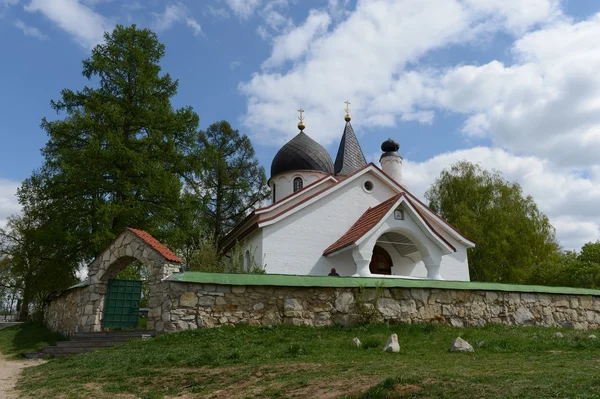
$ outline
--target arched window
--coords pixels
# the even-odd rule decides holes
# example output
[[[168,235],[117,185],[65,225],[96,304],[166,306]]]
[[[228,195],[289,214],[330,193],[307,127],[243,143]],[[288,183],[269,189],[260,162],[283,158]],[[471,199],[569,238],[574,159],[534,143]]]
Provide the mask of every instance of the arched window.
[[[272,191],[272,202],[275,203],[276,201],[276,186],[277,185],[273,184]]]
[[[301,177],[296,177],[293,181],[293,191],[296,192],[302,189],[303,187],[303,181]]]

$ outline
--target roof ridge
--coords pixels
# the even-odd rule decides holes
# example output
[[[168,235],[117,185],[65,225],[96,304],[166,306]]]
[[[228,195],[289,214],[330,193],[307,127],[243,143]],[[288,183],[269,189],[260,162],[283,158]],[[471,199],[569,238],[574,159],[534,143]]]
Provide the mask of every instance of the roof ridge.
[[[145,231],[129,227],[127,229],[144,241],[148,245],[162,256],[167,260],[179,263],[183,263],[182,259],[176,255],[167,247],[151,235]]]
[[[323,251],[323,255],[326,256],[332,253],[340,250],[355,243],[359,239],[378,223],[379,221],[404,194],[405,193],[399,193],[373,207],[368,208],[342,236]],[[382,215],[374,219],[376,223],[370,223],[372,222],[366,219],[373,213],[381,210],[385,210]],[[367,230],[363,229],[356,231],[353,231],[364,223]]]

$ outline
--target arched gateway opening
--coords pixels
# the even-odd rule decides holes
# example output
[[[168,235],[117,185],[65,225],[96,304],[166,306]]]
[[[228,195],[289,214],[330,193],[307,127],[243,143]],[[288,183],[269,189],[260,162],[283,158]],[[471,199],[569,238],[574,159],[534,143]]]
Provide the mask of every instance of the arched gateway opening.
[[[148,311],[147,328],[151,330],[161,329],[161,288],[162,280],[171,274],[180,271],[181,259],[149,234],[135,229],[127,229],[115,239],[111,245],[99,255],[88,267],[89,286],[78,309],[79,320],[78,331],[83,332],[100,331],[104,328],[135,328],[137,322],[139,301],[141,296],[142,282],[137,280],[121,280],[116,278],[120,272],[133,262],[138,261],[147,269],[148,277]]]

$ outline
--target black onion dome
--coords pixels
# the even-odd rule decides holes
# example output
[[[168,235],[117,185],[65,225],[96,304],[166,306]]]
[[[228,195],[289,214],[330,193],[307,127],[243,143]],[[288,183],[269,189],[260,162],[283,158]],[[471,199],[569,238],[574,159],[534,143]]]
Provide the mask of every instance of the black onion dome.
[[[399,143],[389,138],[389,139],[383,142],[381,146],[381,150],[384,152],[397,152],[399,149]]]
[[[302,170],[317,171],[329,174],[333,174],[333,162],[328,152],[318,143],[301,131],[300,133],[282,147],[275,156],[271,165],[271,177],[285,172]]]

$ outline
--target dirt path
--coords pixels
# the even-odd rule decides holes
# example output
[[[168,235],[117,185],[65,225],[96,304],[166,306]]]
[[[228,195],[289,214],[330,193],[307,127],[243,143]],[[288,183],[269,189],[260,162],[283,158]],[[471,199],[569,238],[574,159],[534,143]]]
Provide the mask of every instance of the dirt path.
[[[6,360],[4,356],[0,354],[0,398],[7,399],[16,399],[20,396],[18,394],[14,389],[15,385],[22,369],[28,367],[40,364],[40,361],[30,360],[22,360],[10,361]]]
[[[8,361],[0,352],[0,398],[5,399],[16,399],[19,397],[18,393],[13,389],[23,368],[41,364],[44,361],[36,360],[24,360]],[[0,329],[12,326],[19,323],[0,323]]]

